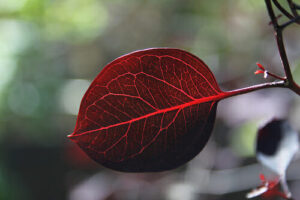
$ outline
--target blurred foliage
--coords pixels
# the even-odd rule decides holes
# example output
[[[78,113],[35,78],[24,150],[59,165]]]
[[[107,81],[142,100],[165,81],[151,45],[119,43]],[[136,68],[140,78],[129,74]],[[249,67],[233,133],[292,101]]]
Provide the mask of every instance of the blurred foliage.
[[[70,150],[79,153],[65,138],[73,129],[80,100],[89,83],[101,70],[106,64],[121,55],[138,49],[161,46],[181,48],[189,51],[203,59],[215,74],[218,81],[224,89],[232,89],[263,81],[253,75],[256,61],[262,61],[277,72],[282,73],[277,52],[268,20],[263,1],[251,0],[246,1],[230,0],[225,2],[220,0],[210,1],[182,0],[36,0],[0,0],[0,143],[1,147],[0,158],[0,199],[71,199],[76,187],[100,170],[106,173],[105,177],[113,178],[116,184],[131,182],[128,178],[118,178],[114,173],[95,166],[91,161],[86,161],[84,156],[71,155]],[[236,131],[232,140],[230,132],[230,116],[221,114],[217,121],[224,126],[217,135],[212,141],[217,143],[207,155],[210,155],[219,148],[218,140],[231,141],[226,156],[235,151],[239,151],[239,159],[243,160],[245,155],[251,155],[255,128],[251,122],[240,127],[236,125]],[[150,194],[155,193],[163,199],[172,199],[165,191],[185,173],[186,169],[172,172],[178,177],[160,181],[161,187],[167,189],[153,188],[144,189]],[[291,59],[292,63],[299,62],[299,28],[291,27],[288,36],[288,50],[293,55]],[[136,196],[131,198],[124,188],[118,189],[125,194],[122,196],[116,191],[109,193],[106,199],[146,199],[142,189]],[[299,63],[294,72],[299,83],[300,71]],[[147,183],[156,182],[145,178],[132,179]],[[233,195],[229,198],[239,198],[242,194]]]
[[[293,70],[293,74],[295,75],[295,80],[298,84],[300,81],[300,59],[298,60],[297,61],[296,66],[294,72]]]
[[[255,122],[249,121],[241,125],[235,130],[234,131],[232,137],[232,142],[231,144],[235,153],[241,156],[255,156],[255,146],[252,144],[255,144],[256,136],[256,130],[258,129],[257,122]]]

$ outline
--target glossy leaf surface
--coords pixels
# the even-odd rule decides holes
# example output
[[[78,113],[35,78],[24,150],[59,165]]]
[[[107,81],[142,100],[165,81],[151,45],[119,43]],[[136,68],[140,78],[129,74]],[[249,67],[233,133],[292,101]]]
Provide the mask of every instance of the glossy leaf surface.
[[[220,90],[213,75],[203,61],[188,52],[177,49],[160,48],[156,49],[147,49],[131,53],[121,57],[108,64],[92,83],[83,98],[81,104],[75,129],[69,137],[81,147],[92,159],[109,168],[116,170],[130,172],[141,172],[160,171],[173,169],[189,161],[201,151],[207,142],[213,128],[218,100],[222,99],[225,93]]]

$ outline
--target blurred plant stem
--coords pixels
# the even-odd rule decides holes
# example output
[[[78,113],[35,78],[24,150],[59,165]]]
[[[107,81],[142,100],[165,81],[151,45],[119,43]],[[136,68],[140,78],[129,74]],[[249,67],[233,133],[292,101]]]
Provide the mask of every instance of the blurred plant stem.
[[[283,67],[285,72],[286,77],[284,77],[285,86],[293,91],[299,95],[300,95],[300,87],[294,80],[291,71],[290,66],[286,52],[283,40],[283,30],[290,25],[294,23],[300,24],[300,19],[298,13],[296,4],[291,0],[287,0],[291,11],[293,13],[291,13],[284,8],[277,0],[265,0],[267,10],[271,20],[271,23],[273,27],[278,49]],[[274,4],[282,14],[286,16],[290,21],[287,22],[281,25],[280,26],[278,22],[278,18],[275,14],[272,4],[272,1]]]

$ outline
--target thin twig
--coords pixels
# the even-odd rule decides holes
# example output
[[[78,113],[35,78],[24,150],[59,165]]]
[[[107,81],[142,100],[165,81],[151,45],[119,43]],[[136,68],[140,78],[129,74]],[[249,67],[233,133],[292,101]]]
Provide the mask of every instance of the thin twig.
[[[266,5],[267,9],[269,15],[273,26],[275,30],[275,32],[278,26],[277,18],[274,13],[272,6],[272,4],[270,0],[265,0]]]
[[[295,22],[298,22],[298,17],[294,17],[292,16],[292,19],[288,22],[287,23],[280,26],[278,23],[278,21],[273,9],[272,2],[275,4],[278,9],[286,15],[288,12],[276,1],[278,0],[265,0],[266,5],[267,9],[269,15],[275,32],[275,36],[277,44],[278,49],[283,67],[284,67],[285,75],[286,75],[285,82],[286,87],[289,88],[299,95],[300,95],[300,89],[299,85],[296,84],[293,78],[290,67],[283,40],[283,30],[289,25]],[[292,4],[293,4],[292,0],[287,0]],[[288,15],[287,17],[291,17],[291,16]]]
[[[295,23],[300,23],[300,16],[296,16],[298,17],[294,18],[287,22],[281,25],[280,26],[281,29],[283,29],[290,25],[290,24]]]
[[[287,17],[290,19],[293,19],[295,17],[292,15],[287,11],[279,4],[277,0],[273,0],[274,5]]]
[[[299,16],[295,7],[295,5],[292,0],[287,0],[289,4],[290,9],[293,14],[295,17]]]
[[[276,40],[282,63],[284,67],[285,73],[288,80],[291,81],[293,80],[292,74],[290,68],[289,62],[286,54],[285,47],[283,41],[282,29],[278,24],[276,16],[275,16],[271,1],[269,0],[265,0],[265,1],[269,15],[271,19],[273,27],[274,27]]]
[[[300,10],[300,5],[294,3],[294,5],[295,9]]]
[[[275,78],[276,79],[285,81],[286,78],[281,77],[275,74],[268,71],[265,72],[270,76]]]

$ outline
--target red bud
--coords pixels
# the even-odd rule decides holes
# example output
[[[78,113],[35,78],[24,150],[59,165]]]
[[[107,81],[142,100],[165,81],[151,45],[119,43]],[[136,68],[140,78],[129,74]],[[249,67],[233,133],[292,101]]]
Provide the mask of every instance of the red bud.
[[[264,73],[265,72],[261,70],[257,70],[253,73],[257,75],[258,74]]]
[[[256,64],[261,70],[265,71],[265,69],[262,64],[261,65],[258,61]]]

